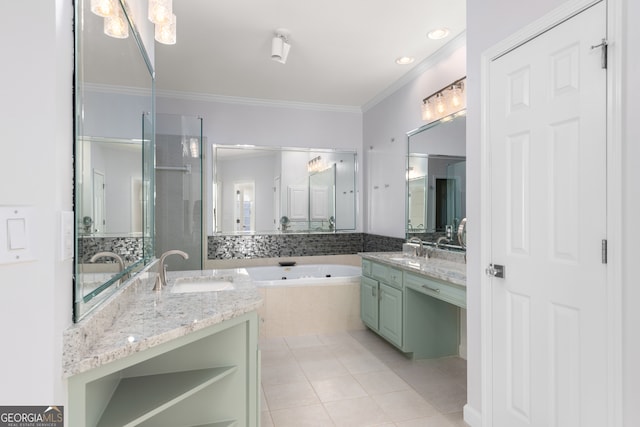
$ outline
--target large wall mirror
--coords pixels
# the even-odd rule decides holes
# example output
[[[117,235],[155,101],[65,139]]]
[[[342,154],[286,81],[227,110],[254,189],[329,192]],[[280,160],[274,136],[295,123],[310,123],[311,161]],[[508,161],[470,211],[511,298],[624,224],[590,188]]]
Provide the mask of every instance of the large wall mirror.
[[[152,255],[153,209],[149,209],[152,203],[154,114],[153,107],[153,71],[147,54],[131,18],[131,12],[118,1],[113,2],[122,18],[119,37],[108,36],[105,19],[91,12],[89,0],[77,0],[75,7],[75,217],[76,234],[74,290],[74,317],[76,322],[103,300],[127,278],[139,270]]]
[[[460,246],[458,232],[461,222],[466,216],[466,161],[465,157],[466,147],[466,117],[464,110],[421,127],[408,134],[408,157],[406,177],[407,181],[406,228],[407,238],[418,237],[423,241],[434,242],[441,238],[451,247]]]
[[[296,148],[249,147],[215,145],[214,150],[214,202],[214,234],[322,232],[356,230],[356,153],[352,151],[320,150]]]

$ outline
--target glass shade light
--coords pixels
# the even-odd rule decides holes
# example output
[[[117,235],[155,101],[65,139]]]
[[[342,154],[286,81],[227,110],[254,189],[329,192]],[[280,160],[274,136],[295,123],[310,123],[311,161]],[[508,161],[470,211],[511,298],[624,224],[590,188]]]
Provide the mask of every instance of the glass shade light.
[[[149,0],[148,5],[148,19],[152,22],[157,25],[164,25],[169,23],[172,19],[173,12],[172,7],[172,0]]]
[[[440,90],[423,99],[422,105],[421,116],[423,121],[430,122],[441,119],[445,117],[463,110],[466,106],[465,89],[465,84],[466,78],[462,78]]]
[[[433,111],[430,100],[427,100],[423,102],[422,107],[422,120],[425,121],[430,121],[433,117]]]
[[[129,26],[121,7],[118,7],[114,16],[104,18],[104,33],[111,37],[122,39],[129,37]]]
[[[450,105],[452,109],[456,109],[460,107],[461,106],[463,101],[462,98],[461,88],[461,84],[455,84],[451,87],[449,96],[450,100]]]
[[[91,0],[90,7],[91,12],[99,16],[107,18],[108,17],[112,17],[116,15],[119,5],[116,4],[117,0]]]
[[[176,44],[176,21],[177,19],[175,14],[171,14],[171,19],[167,23],[163,24],[155,24],[155,40],[160,43],[170,45]]]

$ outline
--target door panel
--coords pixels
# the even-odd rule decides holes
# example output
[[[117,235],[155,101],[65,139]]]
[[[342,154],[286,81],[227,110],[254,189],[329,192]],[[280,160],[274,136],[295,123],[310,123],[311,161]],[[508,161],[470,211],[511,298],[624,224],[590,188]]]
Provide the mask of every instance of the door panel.
[[[489,136],[491,193],[491,260],[505,266],[505,279],[491,278],[492,306],[493,425],[499,427],[540,426],[606,426],[606,266],[601,261],[601,240],[606,238],[606,71],[601,68],[599,49],[590,49],[606,36],[605,3],[601,2],[492,62],[490,68]]]

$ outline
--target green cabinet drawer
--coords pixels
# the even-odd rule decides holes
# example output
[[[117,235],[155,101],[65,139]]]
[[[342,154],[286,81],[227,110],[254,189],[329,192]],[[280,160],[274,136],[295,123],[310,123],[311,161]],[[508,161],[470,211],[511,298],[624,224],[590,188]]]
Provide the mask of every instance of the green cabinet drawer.
[[[375,263],[371,263],[371,275],[372,277],[388,284],[397,288],[401,290],[403,282],[403,274],[401,270],[383,264]]]
[[[405,273],[404,278],[404,282],[405,286],[422,293],[447,302],[462,308],[466,308],[466,290],[464,287],[427,277],[416,275],[409,273]]]

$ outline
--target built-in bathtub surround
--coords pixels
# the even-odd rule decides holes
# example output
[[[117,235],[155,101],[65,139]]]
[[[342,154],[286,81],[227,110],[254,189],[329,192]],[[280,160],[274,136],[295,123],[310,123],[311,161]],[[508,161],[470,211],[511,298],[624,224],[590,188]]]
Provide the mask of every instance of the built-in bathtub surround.
[[[364,329],[364,325],[360,319],[360,267],[330,264],[288,266],[287,267],[271,266],[245,268],[254,281],[264,301],[263,305],[258,311],[260,318],[260,337],[298,336],[320,334],[332,334]]]
[[[90,258],[95,254],[99,252],[112,252],[121,256],[127,264],[138,261],[143,258],[143,237],[105,237],[83,236],[78,239],[78,263],[89,263]],[[102,263],[108,263],[115,262],[115,260],[107,258],[102,258],[96,261]]]
[[[360,233],[328,233],[290,234],[285,233],[281,234],[229,235],[208,236],[208,260],[266,258],[356,254],[362,252],[401,251],[404,239]]]

